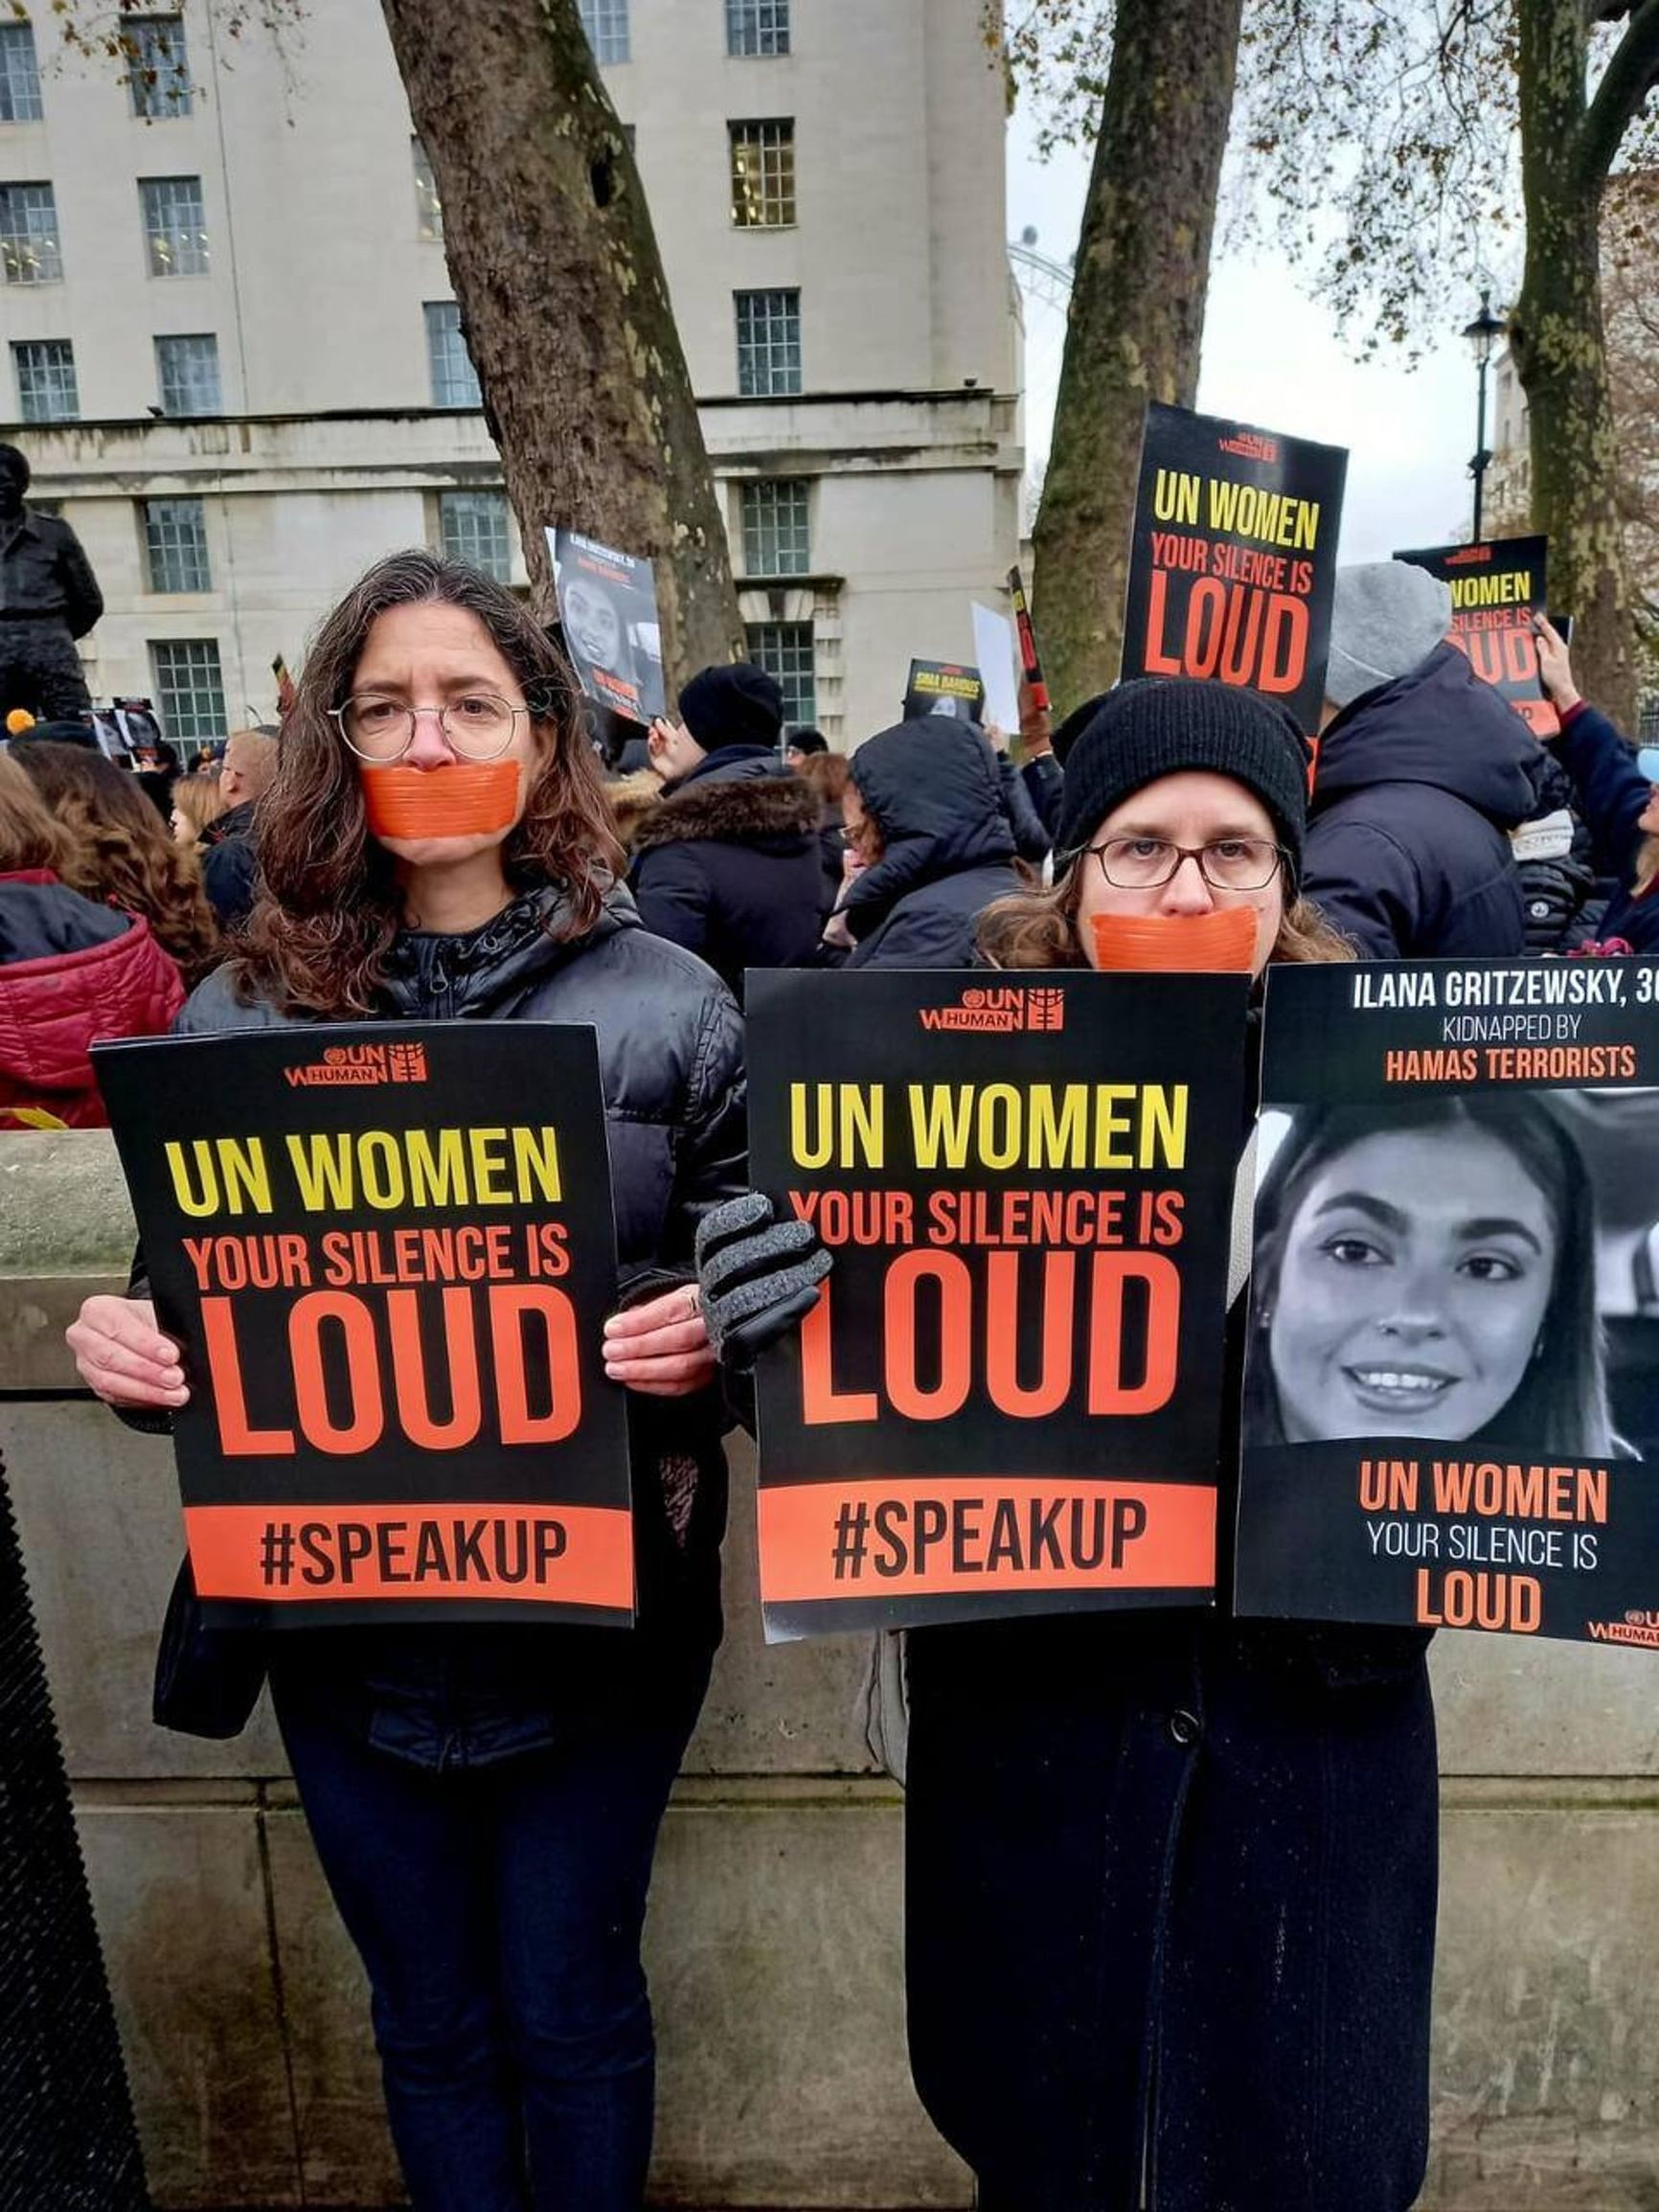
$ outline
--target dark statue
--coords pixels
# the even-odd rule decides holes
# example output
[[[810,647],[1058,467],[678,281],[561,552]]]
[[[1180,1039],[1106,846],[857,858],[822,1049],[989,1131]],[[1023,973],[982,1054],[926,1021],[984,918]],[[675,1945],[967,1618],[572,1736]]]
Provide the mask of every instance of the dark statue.
[[[90,631],[103,612],[103,603],[97,580],[73,529],[60,519],[34,513],[24,503],[31,473],[26,457],[14,446],[0,443],[0,718],[18,707],[44,720],[73,719],[90,713],[91,700],[73,641]]]

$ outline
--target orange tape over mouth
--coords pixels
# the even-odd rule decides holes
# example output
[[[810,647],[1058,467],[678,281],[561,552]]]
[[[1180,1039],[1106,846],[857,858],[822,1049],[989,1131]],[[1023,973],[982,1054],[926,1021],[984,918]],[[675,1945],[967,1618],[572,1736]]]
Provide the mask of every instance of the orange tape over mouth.
[[[517,762],[510,759],[491,763],[462,763],[428,770],[405,766],[368,767],[360,774],[369,829],[377,837],[409,841],[461,837],[491,832],[511,826],[518,808],[520,769]]]
[[[1255,964],[1258,916],[1254,909],[1231,908],[1197,916],[1138,917],[1099,914],[1089,917],[1094,936],[1095,965],[1102,972],[1146,971],[1204,971],[1251,972]]]

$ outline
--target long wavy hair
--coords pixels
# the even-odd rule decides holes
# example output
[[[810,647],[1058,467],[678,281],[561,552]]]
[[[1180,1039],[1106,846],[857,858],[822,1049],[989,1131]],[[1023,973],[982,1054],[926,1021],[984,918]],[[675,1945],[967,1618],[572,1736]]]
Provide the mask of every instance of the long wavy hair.
[[[523,605],[507,589],[471,568],[423,549],[409,549],[377,561],[325,618],[311,642],[294,703],[283,725],[276,779],[259,803],[260,884],[247,924],[232,954],[239,992],[268,993],[282,1009],[341,1019],[373,1013],[403,911],[392,857],[369,833],[359,776],[330,712],[346,702],[373,624],[391,608],[423,604],[452,605],[476,617],[511,669],[532,711],[539,756],[532,774],[524,815],[501,848],[504,872],[514,888],[557,887],[564,897],[548,925],[553,935],[572,939],[592,929],[624,865],[568,664]]]
[[[0,750],[0,874],[44,870],[62,877],[67,841],[32,779],[11,754]]]
[[[62,857],[56,870],[64,883],[95,902],[108,904],[148,921],[153,934],[193,985],[216,962],[220,951],[219,933],[193,859],[177,845],[135,776],[88,747],[32,740],[14,748],[12,759],[27,772],[62,832]]]
[[[1537,1099],[1480,1093],[1302,1110],[1294,1115],[1257,1194],[1251,1332],[1244,1411],[1244,1435],[1252,1446],[1284,1441],[1268,1341],[1285,1248],[1306,1197],[1328,1164],[1373,1135],[1422,1130],[1480,1133],[1503,1146],[1517,1170],[1542,1196],[1557,1239],[1555,1270],[1534,1356],[1514,1394],[1470,1444],[1504,1443],[1532,1453],[1598,1457],[1617,1449],[1608,1403],[1595,1276],[1596,1218],[1591,1184],[1577,1145],[1563,1124]]]
[[[1014,893],[991,902],[980,916],[976,933],[977,950],[990,965],[1005,969],[1074,969],[1086,964],[1077,922],[1084,884],[1086,851],[1076,854],[1052,886]],[[1312,902],[1299,897],[1285,906],[1270,958],[1272,962],[1317,963],[1351,961],[1357,957],[1353,946],[1329,924]]]

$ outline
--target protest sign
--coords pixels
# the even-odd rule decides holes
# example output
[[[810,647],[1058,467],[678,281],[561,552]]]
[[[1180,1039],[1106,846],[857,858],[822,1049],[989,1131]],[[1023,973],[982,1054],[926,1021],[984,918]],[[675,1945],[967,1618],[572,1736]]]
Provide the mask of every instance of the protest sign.
[[[1237,1609],[1243,1615],[1484,1630],[1659,1647],[1659,1488],[1651,1462],[1659,1458],[1659,961],[1627,960],[1280,967],[1268,978],[1237,1553]]]
[[[978,669],[961,664],[912,659],[901,714],[906,720],[934,714],[980,723],[984,719],[986,691]]]
[[[1148,407],[1132,536],[1122,675],[1191,676],[1251,688],[1285,705],[1306,732],[1316,730],[1322,707],[1347,453],[1343,450],[1154,402]]]
[[[601,1322],[615,1306],[616,1266],[606,1141],[593,1030],[534,1023],[446,1022],[285,1029],[100,1047],[94,1057],[135,1210],[159,1324],[181,1343],[192,1400],[173,1419],[186,1527],[197,1589],[211,1609],[283,1626],[358,1619],[551,1618],[628,1623],[633,1582],[625,1403],[602,1371]]]
[[[142,698],[117,698],[108,709],[94,709],[91,717],[94,736],[106,758],[128,766],[142,755],[154,754],[162,742],[162,732],[151,701]]]
[[[1113,1607],[1211,1602],[1231,1193],[1240,1141],[1247,976],[1106,976],[1084,972],[987,980],[963,973],[750,974],[747,1002],[753,1173],[781,1214],[812,1221],[835,1266],[800,1333],[762,1357],[759,1378],[761,1584],[767,1638],[907,1624]]]
[[[588,697],[635,723],[648,724],[667,711],[653,562],[613,550],[566,529],[548,527],[546,535],[555,574],[557,601],[568,653]]]
[[[971,608],[978,671],[984,686],[985,720],[1011,736],[1017,734],[1020,727],[1017,680],[1017,650],[1013,627],[1007,616],[975,601]]]
[[[1043,714],[1050,710],[1051,702],[1038,653],[1034,625],[1020,569],[1016,566],[1009,572],[1009,586],[1013,609],[1022,677],[1029,690],[1034,708]]]
[[[1466,653],[1476,673],[1502,695],[1541,739],[1556,735],[1559,727],[1557,714],[1541,693],[1533,614],[1547,614],[1547,537],[1532,536],[1398,552],[1394,559],[1421,567],[1450,586],[1453,611],[1449,642]]]

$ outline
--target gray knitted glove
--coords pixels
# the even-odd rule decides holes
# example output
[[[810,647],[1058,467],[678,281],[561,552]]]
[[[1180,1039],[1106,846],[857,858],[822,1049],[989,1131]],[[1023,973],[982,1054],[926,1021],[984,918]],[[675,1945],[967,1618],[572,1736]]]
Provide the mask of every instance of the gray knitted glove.
[[[747,1192],[714,1208],[699,1223],[695,1241],[695,1261],[703,1311],[712,1344],[723,1363],[739,1370],[751,1367],[758,1353],[785,1334],[811,1310],[819,1286],[831,1269],[831,1257],[808,1223],[796,1220],[775,1220],[771,1202],[762,1193]]]

